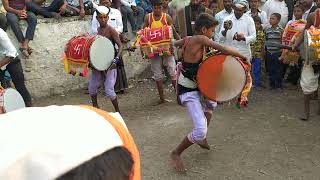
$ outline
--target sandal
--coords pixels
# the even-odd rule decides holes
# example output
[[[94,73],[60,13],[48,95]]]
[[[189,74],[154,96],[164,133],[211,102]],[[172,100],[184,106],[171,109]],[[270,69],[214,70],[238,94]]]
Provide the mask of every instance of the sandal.
[[[19,48],[20,52],[26,57],[29,57],[29,53],[27,49],[28,48]]]
[[[27,51],[30,56],[32,54],[34,49],[33,49],[30,47],[28,47]]]

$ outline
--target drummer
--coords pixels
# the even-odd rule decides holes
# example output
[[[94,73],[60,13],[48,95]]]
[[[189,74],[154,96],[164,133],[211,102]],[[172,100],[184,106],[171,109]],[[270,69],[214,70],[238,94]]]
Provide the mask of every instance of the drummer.
[[[184,71],[180,74],[178,74],[178,85],[177,89],[178,93],[178,99],[180,103],[187,108],[193,124],[193,129],[171,153],[171,158],[177,171],[186,171],[180,156],[188,148],[195,143],[201,147],[209,150],[210,147],[206,139],[207,132],[207,128],[211,120],[213,109],[216,105],[215,102],[209,101],[204,102],[205,107],[202,107],[201,98],[201,93],[200,93],[195,80],[197,71],[202,60],[205,47],[211,47],[222,52],[223,54],[236,56],[246,60],[246,57],[242,55],[238,52],[230,48],[222,46],[212,40],[214,30],[218,23],[210,14],[203,13],[196,19],[195,26],[195,34],[191,37],[189,36],[181,40],[175,42],[173,46],[182,47],[183,55],[182,65]]]
[[[157,87],[160,98],[160,102],[158,103],[162,103],[166,102],[164,95],[163,88],[163,67],[164,65],[167,69],[167,70],[171,77],[173,87],[175,87],[176,82],[175,69],[176,66],[174,56],[172,55],[173,56],[164,57],[156,56],[152,59],[150,60],[151,62],[151,69],[153,73],[153,77],[156,82]],[[167,25],[171,26],[173,33],[175,39],[180,39],[180,37],[176,31],[174,27],[172,18],[167,14],[162,12],[163,3],[162,0],[152,0],[153,12],[145,16],[144,23],[144,28],[148,27],[152,29],[160,28]]]
[[[299,118],[302,120],[306,121],[309,119],[310,113],[310,100],[317,96],[318,90],[319,85],[318,84],[320,71],[316,72],[315,66],[319,68],[320,65],[318,65],[312,66],[312,61],[314,61],[314,59],[309,59],[311,60],[305,60],[304,65],[302,70],[300,84],[302,88],[304,96],[304,114]],[[308,30],[311,26],[315,26],[314,27],[319,29],[320,27],[320,0],[316,0],[318,1],[315,1],[318,8],[315,12],[309,14],[308,18],[307,19],[307,23],[304,31]],[[293,48],[297,50],[302,43],[304,39],[303,36],[298,36],[300,37],[297,41]],[[318,113],[320,116],[320,99],[319,101]],[[311,67],[311,71],[307,71],[310,70]]]
[[[117,96],[115,92],[114,87],[116,81],[117,75],[117,71],[116,67],[119,62],[119,58],[122,52],[123,47],[118,34],[117,31],[107,24],[109,17],[110,8],[103,6],[99,6],[96,11],[97,15],[97,19],[99,23],[100,27],[98,29],[98,35],[104,36],[105,37],[109,39],[119,47],[119,49],[117,52],[116,56],[113,61],[113,63],[109,69],[108,71],[99,71],[93,68],[92,70],[92,74],[89,80],[89,85],[88,89],[90,94],[93,106],[99,108],[97,99],[97,95],[98,89],[101,83],[103,82],[104,84],[105,96],[111,100],[113,105],[116,112],[120,112],[118,105]]]
[[[30,95],[27,89],[24,81],[25,81],[20,59],[16,50],[16,49],[10,40],[7,34],[4,30],[0,28],[0,50],[3,54],[5,57],[1,60],[0,61],[0,76],[3,75],[4,77],[5,73],[6,68],[7,69],[11,76],[12,80],[13,83],[18,92],[20,93],[24,100],[25,104],[28,108],[32,106],[32,100]]]
[[[117,9],[111,7],[112,3],[112,0],[100,0],[99,2],[100,6],[110,7],[110,10],[108,24],[110,26],[116,30],[119,33],[121,41],[124,43],[128,41],[123,33],[123,25],[121,12]],[[119,64],[117,67],[117,78],[115,86],[115,92],[118,93],[124,93],[124,90],[128,88],[128,84],[125,70],[124,63],[121,55],[120,57]],[[99,23],[96,18],[97,14],[95,11],[92,17],[92,20],[91,25],[92,23],[91,29],[92,33],[96,34],[99,27]],[[118,50],[118,47],[116,47],[116,50]],[[97,6],[96,4],[93,5]]]

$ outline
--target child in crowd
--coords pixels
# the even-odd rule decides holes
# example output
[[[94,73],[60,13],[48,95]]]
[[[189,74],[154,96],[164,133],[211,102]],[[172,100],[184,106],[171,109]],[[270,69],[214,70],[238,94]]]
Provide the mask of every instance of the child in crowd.
[[[264,55],[264,47],[265,35],[263,31],[262,22],[260,17],[258,16],[254,16],[253,19],[255,24],[256,30],[256,40],[255,42],[251,44],[252,58],[252,68],[253,82],[253,86],[258,89],[261,88],[261,66]]]
[[[215,16],[218,11],[218,4],[217,0],[212,0],[209,5],[208,7],[212,12],[212,16],[215,17]]]
[[[283,30],[284,29],[279,26],[279,23],[281,19],[281,15],[278,13],[273,13],[270,17],[269,24],[270,22],[270,26],[265,29],[265,33],[266,39],[265,44],[266,42],[265,50],[266,48],[266,57],[269,79],[270,90],[271,89],[282,89],[281,66],[282,62],[278,59],[281,55],[282,50],[278,47],[270,44],[271,43],[277,44],[281,44],[281,41]]]
[[[187,108],[193,124],[193,129],[171,153],[171,158],[177,171],[184,171],[186,170],[180,157],[183,152],[192,145],[195,144],[199,145],[201,148],[210,149],[210,147],[206,139],[207,129],[210,122],[213,110],[217,103],[207,100],[206,99],[202,106],[201,97],[201,93],[200,93],[195,79],[199,66],[202,61],[205,47],[210,47],[222,52],[222,53],[242,58],[246,61],[246,58],[238,52],[232,49],[220,45],[211,39],[213,37],[215,28],[219,23],[209,14],[203,13],[196,19],[194,36],[190,36],[175,42],[174,46],[183,48],[183,58],[182,62],[183,70],[178,76],[178,82],[177,91],[179,103]]]
[[[135,0],[137,5],[141,7],[145,10],[145,13],[151,13],[152,11],[152,6],[150,0]]]
[[[105,93],[106,97],[110,99],[111,100],[113,105],[116,112],[120,112],[118,105],[117,96],[114,89],[117,77],[117,71],[116,66],[118,62],[119,64],[119,58],[122,52],[123,48],[122,44],[120,40],[119,35],[116,30],[107,24],[109,18],[110,8],[103,6],[99,6],[96,11],[97,15],[97,19],[99,23],[100,27],[98,29],[98,35],[100,35],[105,37],[109,39],[114,43],[117,44],[118,48],[119,48],[113,62],[112,66],[106,71],[99,71],[93,68],[92,70],[92,74],[89,80],[89,88],[88,88],[91,98],[93,106],[99,108],[97,98],[98,89],[103,81],[104,81],[104,85]]]
[[[302,35],[302,32],[297,33],[293,35],[287,32],[289,28],[294,29],[301,29],[301,31],[302,31],[306,23],[306,22],[303,18],[304,10],[304,6],[301,4],[295,4],[293,14],[295,18],[295,20],[290,20],[287,24],[283,34],[282,40],[282,44],[288,45],[291,46],[297,38],[298,36]],[[298,64],[293,64],[293,66],[289,66],[288,64],[284,64],[282,69],[282,73],[281,77],[284,78],[285,75],[288,67],[290,71],[287,77],[286,81],[293,85],[297,85],[298,81],[300,78],[301,71],[302,65],[302,61],[301,56],[298,61]],[[289,52],[288,50],[283,50],[283,57],[284,53]],[[295,28],[295,26],[297,26],[298,21],[300,26]],[[290,52],[292,53],[299,54],[298,52]],[[285,58],[281,57],[281,60]]]
[[[166,102],[164,95],[163,88],[163,66],[166,67],[168,72],[171,77],[173,87],[174,85],[175,87],[176,81],[175,69],[176,65],[174,56],[162,57],[158,55],[157,55],[149,61],[151,61],[151,69],[153,73],[153,77],[156,82],[157,87],[160,98],[160,102],[158,103],[162,103]],[[173,31],[174,38],[176,39],[180,39],[180,37],[175,30],[172,18],[167,14],[162,11],[163,4],[163,0],[152,0],[152,4],[153,12],[145,16],[144,24],[144,28],[148,27],[152,29],[160,28],[164,26],[171,26]]]

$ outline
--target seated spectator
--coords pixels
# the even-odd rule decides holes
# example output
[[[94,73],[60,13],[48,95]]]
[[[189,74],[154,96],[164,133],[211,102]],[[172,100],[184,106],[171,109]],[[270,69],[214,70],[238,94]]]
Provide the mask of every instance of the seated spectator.
[[[129,21],[133,32],[137,32],[141,27],[143,23],[144,17],[144,9],[138,6],[137,5],[135,0],[121,0],[122,6],[121,4],[121,9],[123,25],[123,30],[125,33],[128,32],[127,22]]]
[[[249,2],[250,10],[246,13],[249,15],[253,17],[257,16],[261,19],[262,25],[263,29],[264,28],[268,25],[269,25],[267,16],[266,12],[259,9],[259,5],[261,2],[261,0],[249,0]]]
[[[86,13],[85,6],[89,6],[93,4],[92,3],[91,0],[66,0],[67,2],[67,7],[64,15],[69,16],[76,16],[80,15],[80,17],[84,17]],[[89,13],[87,13],[87,14],[91,14]],[[93,6],[92,9],[93,11]],[[92,13],[93,15],[93,12]]]
[[[26,3],[27,10],[28,10],[36,14],[37,15],[41,15],[46,18],[53,18],[53,17],[57,18],[64,14],[67,4],[64,0],[53,0],[49,6],[48,7],[44,7],[42,6],[45,1],[38,2],[30,1]]]
[[[102,110],[84,106],[49,106],[47,107],[36,107],[20,109],[12,112],[1,115],[0,130],[0,147],[5,147],[0,149],[0,177],[4,180],[100,180],[141,180],[140,159],[139,152],[133,138],[127,128],[120,114],[116,113],[109,113]]]
[[[4,7],[7,12],[6,17],[7,17],[7,21],[15,35],[17,39],[20,44],[20,48],[19,49],[24,56],[27,57],[33,52],[33,50],[29,45],[29,41],[33,40],[35,30],[37,23],[37,18],[34,13],[31,12],[26,10],[26,1],[24,0],[2,0]],[[28,25],[25,36],[23,34],[18,22],[21,20],[26,20],[28,24]]]
[[[0,1],[0,8],[1,6],[0,13],[0,28],[4,30],[5,32],[7,28],[7,23],[6,12],[2,5],[2,1]]]
[[[136,2],[137,6],[142,7],[144,9],[145,13],[145,14],[153,12],[152,11],[152,6],[150,0],[136,0]]]

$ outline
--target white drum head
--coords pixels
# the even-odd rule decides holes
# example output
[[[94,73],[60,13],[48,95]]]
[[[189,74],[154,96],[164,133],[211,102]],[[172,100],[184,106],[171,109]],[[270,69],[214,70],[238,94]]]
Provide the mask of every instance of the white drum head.
[[[230,56],[227,56],[225,62],[224,60],[223,68],[220,80],[218,83],[216,95],[217,99],[215,100],[220,101],[228,101],[239,95],[243,89],[245,85],[246,81],[246,74],[244,68],[239,61],[237,61],[234,57]]]
[[[20,109],[25,107],[25,104],[23,99],[19,92],[14,89],[10,88],[6,89],[3,95],[3,101],[4,107],[3,107],[5,112],[10,112],[15,110]]]
[[[90,48],[90,61],[93,67],[98,70],[101,71],[103,71],[110,67],[115,56],[115,52],[114,47],[111,41],[107,38],[101,36],[97,36]]]

